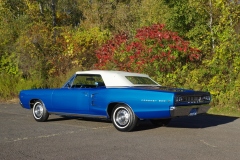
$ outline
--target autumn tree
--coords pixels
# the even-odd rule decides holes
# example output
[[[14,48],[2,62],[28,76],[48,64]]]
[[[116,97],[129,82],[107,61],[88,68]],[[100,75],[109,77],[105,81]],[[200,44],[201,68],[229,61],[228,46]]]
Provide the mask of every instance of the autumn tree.
[[[190,47],[189,43],[181,38],[176,32],[172,32],[165,29],[163,24],[157,24],[147,27],[143,27],[137,30],[136,34],[133,39],[129,39],[128,35],[124,33],[117,35],[96,51],[96,55],[98,59],[98,63],[96,65],[97,68],[104,69],[109,69],[130,71],[144,73],[148,74],[153,77],[162,84],[171,85],[177,85],[177,83],[172,81],[172,78],[175,77],[174,72],[179,68],[181,68],[188,63],[196,63],[201,61],[201,53],[198,49]]]

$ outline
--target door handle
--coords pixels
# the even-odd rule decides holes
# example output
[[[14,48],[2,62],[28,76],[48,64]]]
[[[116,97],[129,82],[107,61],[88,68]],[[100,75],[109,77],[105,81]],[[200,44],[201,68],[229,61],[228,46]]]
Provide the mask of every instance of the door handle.
[[[91,94],[91,98],[92,98],[97,94],[95,93],[96,94]]]

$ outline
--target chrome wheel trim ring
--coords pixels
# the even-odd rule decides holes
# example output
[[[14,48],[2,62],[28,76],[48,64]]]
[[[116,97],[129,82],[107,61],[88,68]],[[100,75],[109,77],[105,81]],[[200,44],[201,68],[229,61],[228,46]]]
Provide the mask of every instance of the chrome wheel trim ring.
[[[130,119],[130,115],[131,117],[129,110],[124,107],[121,107],[117,108],[114,112],[113,116],[115,117],[113,117],[114,123],[118,126],[116,127],[122,128],[126,128],[129,124],[131,120]]]
[[[44,111],[43,106],[40,102],[37,102],[34,106],[33,112],[34,116],[36,119],[40,119],[43,115],[43,109]]]

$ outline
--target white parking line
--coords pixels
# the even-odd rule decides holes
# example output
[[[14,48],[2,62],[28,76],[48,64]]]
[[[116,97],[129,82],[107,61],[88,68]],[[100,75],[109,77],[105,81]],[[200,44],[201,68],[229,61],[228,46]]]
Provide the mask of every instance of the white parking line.
[[[90,128],[86,128],[80,129],[76,131],[70,131],[59,133],[51,134],[47,135],[43,135],[34,137],[28,137],[18,138],[10,140],[7,138],[5,138],[6,142],[15,142],[29,140],[33,139],[37,139],[48,138],[58,136],[65,135],[78,133],[82,131],[90,130],[94,130],[103,129],[112,128],[112,126],[107,126],[109,127],[102,127]]]
[[[203,140],[199,140],[202,142],[206,145],[211,147],[216,148],[217,146],[212,145],[208,143]]]

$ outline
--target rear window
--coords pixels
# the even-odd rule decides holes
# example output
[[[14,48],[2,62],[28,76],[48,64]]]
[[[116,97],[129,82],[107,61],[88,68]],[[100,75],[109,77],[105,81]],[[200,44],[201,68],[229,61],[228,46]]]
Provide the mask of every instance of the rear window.
[[[158,85],[158,84],[154,82],[154,81],[147,77],[132,76],[126,76],[126,77],[129,81],[135,85]]]

